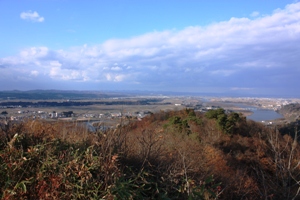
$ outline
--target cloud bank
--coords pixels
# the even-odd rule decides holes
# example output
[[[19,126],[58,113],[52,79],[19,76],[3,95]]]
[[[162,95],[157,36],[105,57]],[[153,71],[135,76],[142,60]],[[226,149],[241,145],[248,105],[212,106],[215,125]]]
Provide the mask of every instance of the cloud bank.
[[[44,21],[44,17],[42,17],[35,11],[26,11],[28,12],[23,12],[20,14],[20,18],[24,20],[26,20],[34,22],[42,22]]]
[[[47,84],[64,83],[65,87],[79,86],[85,89],[104,89],[109,86],[115,89],[131,89],[164,90],[198,92],[249,91],[255,91],[259,93],[273,93],[281,90],[285,92],[295,92],[300,84],[298,76],[300,69],[300,3],[287,5],[284,9],[277,9],[270,15],[261,16],[258,12],[254,12],[247,18],[235,18],[205,26],[193,26],[180,30],[168,30],[160,32],[152,32],[126,39],[112,39],[100,44],[91,46],[85,45],[74,47],[69,49],[53,50],[46,47],[33,47],[23,50],[15,56],[0,58],[0,72],[3,77],[0,82],[14,80],[17,86],[18,81]],[[22,13],[20,18],[41,21],[45,20],[35,12]]]

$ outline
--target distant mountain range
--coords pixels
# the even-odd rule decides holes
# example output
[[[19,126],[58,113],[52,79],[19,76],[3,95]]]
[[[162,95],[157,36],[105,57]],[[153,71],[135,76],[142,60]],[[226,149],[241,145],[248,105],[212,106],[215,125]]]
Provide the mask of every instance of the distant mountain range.
[[[37,100],[58,99],[73,99],[71,100],[80,99],[87,99],[106,98],[138,96],[190,96],[223,97],[256,97],[260,98],[264,97],[273,98],[295,98],[295,96],[277,95],[257,95],[251,94],[229,93],[210,93],[184,92],[162,91],[149,91],[131,90],[99,91],[91,91],[69,90],[30,90],[26,91],[14,90],[8,91],[0,91],[0,99],[4,100],[25,99]]]

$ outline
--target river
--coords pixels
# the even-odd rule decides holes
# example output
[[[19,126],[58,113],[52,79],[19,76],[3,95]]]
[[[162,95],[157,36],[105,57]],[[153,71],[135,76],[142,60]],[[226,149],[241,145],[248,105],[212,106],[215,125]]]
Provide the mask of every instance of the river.
[[[268,121],[277,119],[282,118],[284,116],[275,111],[271,109],[262,109],[252,106],[250,106],[242,104],[238,104],[237,106],[253,112],[254,113],[248,116],[247,115],[247,119],[251,119],[252,120],[261,122],[262,121]]]
[[[283,118],[283,115],[279,114],[280,113],[273,111],[275,110],[262,109],[252,110],[253,114],[248,116],[247,115],[247,119],[250,119],[256,121],[266,121],[273,120],[281,118]]]

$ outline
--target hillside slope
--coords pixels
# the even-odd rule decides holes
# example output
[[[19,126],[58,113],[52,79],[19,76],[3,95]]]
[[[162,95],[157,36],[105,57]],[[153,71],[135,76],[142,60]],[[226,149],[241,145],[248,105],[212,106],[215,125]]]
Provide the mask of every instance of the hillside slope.
[[[236,113],[226,113],[221,109],[204,114],[196,113],[192,110],[187,109],[179,111],[160,112],[147,117],[140,121],[134,121],[130,119],[124,119],[116,129],[92,134],[83,129],[79,129],[66,122],[49,123],[41,121],[31,121],[13,125],[0,133],[0,178],[0,198],[5,199],[299,199],[300,177],[300,149],[297,141],[288,135],[282,135],[275,129],[248,120]]]
[[[284,115],[285,118],[291,121],[295,121],[295,120],[300,118],[300,104],[296,103],[298,104],[289,104],[282,107],[279,111],[280,114]]]

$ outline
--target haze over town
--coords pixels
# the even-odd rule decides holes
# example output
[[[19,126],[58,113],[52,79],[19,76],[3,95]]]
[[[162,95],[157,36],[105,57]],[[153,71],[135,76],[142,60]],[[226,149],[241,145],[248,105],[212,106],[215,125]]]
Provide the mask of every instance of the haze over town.
[[[0,90],[22,90],[45,89],[76,90],[139,90],[226,94],[299,97],[300,47],[300,2],[291,0],[258,1],[177,1],[117,1],[57,1],[13,0],[11,1],[0,1],[0,44]]]

